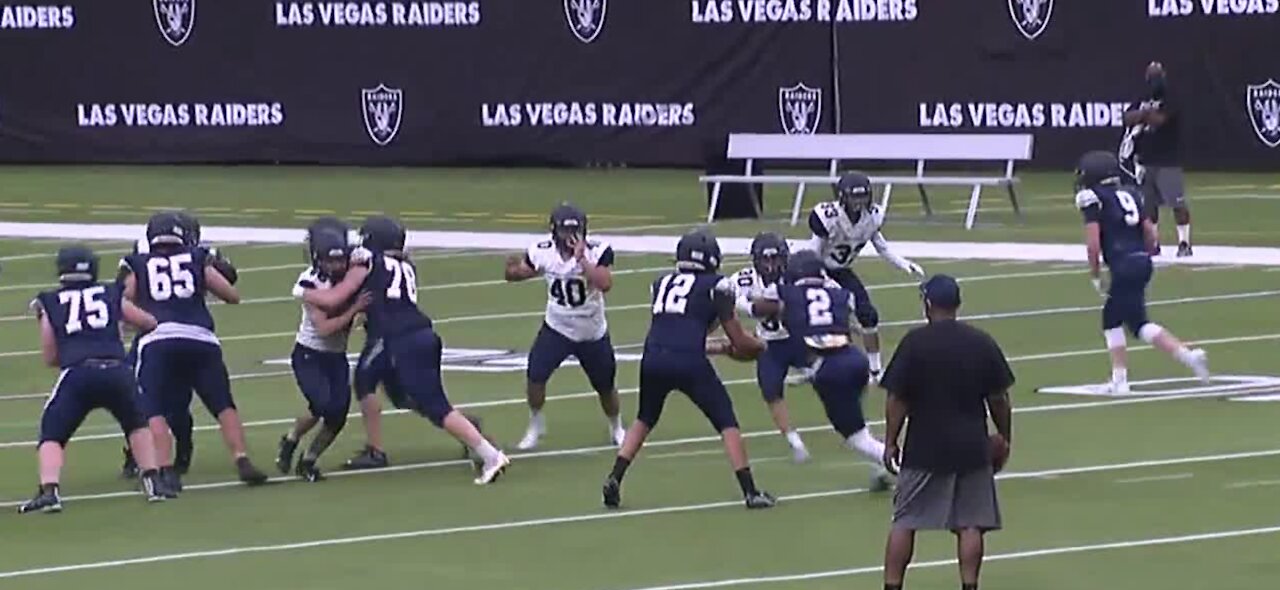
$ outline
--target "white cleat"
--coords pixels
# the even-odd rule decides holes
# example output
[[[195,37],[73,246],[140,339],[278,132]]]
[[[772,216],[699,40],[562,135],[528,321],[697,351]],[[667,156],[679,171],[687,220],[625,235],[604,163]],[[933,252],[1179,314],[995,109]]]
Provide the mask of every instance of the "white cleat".
[[[873,467],[873,472],[869,484],[869,491],[873,493],[880,493],[890,491],[894,488],[895,482],[894,476],[883,466],[878,465]]]
[[[510,459],[503,453],[500,450],[498,455],[493,462],[487,462],[481,469],[480,476],[474,480],[475,484],[480,485],[487,485],[497,480],[511,463]]]
[[[1210,379],[1210,372],[1208,366],[1207,352],[1202,349],[1195,349],[1190,351],[1188,358],[1188,365],[1199,379],[1204,383],[1209,383]]]
[[[793,459],[793,463],[800,464],[807,463],[810,459],[810,454],[806,447],[802,445],[792,447]]]
[[[543,429],[538,427],[537,425],[531,424],[528,428],[524,436],[517,445],[517,448],[522,451],[528,451],[537,448],[541,437],[544,433]]]
[[[610,426],[610,438],[614,447],[621,447],[625,439],[626,430],[620,427],[615,428]]]
[[[1128,395],[1131,391],[1128,381],[1113,381],[1106,386],[1106,390],[1111,394],[1116,395]]]

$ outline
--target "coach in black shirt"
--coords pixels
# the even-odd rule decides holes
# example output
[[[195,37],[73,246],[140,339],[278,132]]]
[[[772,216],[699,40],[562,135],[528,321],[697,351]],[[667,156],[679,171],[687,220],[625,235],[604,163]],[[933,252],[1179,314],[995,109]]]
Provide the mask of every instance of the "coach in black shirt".
[[[1146,92],[1124,115],[1126,133],[1120,149],[1122,160],[1129,162],[1132,172],[1141,185],[1146,212],[1153,223],[1159,223],[1159,206],[1172,207],[1177,227],[1178,246],[1177,257],[1192,256],[1191,237],[1191,218],[1185,195],[1185,183],[1181,157],[1182,111],[1176,97],[1170,90],[1166,72],[1160,62],[1151,62],[1145,71]]]
[[[936,274],[921,287],[928,325],[910,331],[898,346],[880,384],[888,390],[885,465],[900,474],[895,494],[893,522],[887,543],[885,561],[885,590],[900,590],[913,551],[915,530],[951,530],[957,537],[963,590],[976,590],[983,552],[983,533],[1002,528],[994,475],[1007,460],[1011,433],[1011,408],[1007,392],[1015,379],[998,344],[983,331],[955,319],[960,303],[960,289],[954,278]],[[897,444],[906,422],[910,423],[903,452]],[[988,411],[999,433],[988,437],[987,424]]]

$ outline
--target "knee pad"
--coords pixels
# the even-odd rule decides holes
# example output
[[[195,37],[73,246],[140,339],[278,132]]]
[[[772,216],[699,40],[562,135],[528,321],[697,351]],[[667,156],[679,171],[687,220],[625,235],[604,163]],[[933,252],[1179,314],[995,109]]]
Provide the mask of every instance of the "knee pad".
[[[863,333],[876,333],[879,321],[878,310],[870,304],[859,306],[855,309],[855,317],[862,329]]]
[[[1126,348],[1126,337],[1123,328],[1116,327],[1104,330],[1104,337],[1108,350],[1121,349]]]
[[[1148,344],[1152,344],[1155,338],[1156,338],[1165,331],[1163,327],[1157,324],[1149,322],[1140,327],[1137,331],[1137,336],[1142,340]]]

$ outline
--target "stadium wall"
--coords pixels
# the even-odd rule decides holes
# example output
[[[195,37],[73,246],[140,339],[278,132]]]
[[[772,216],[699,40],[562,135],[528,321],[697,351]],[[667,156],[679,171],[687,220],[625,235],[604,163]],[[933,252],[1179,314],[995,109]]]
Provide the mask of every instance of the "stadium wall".
[[[1033,132],[1038,166],[1065,167],[1083,150],[1118,145],[1122,108],[1142,95],[1142,69],[1153,59],[1164,62],[1185,114],[1185,157],[1192,168],[1275,169],[1280,158],[1280,0],[991,0],[480,0],[456,2],[322,2],[251,0],[87,0],[42,6],[31,0],[0,0],[0,162],[284,162],[340,164],[626,164],[699,166],[714,158],[728,132]]]

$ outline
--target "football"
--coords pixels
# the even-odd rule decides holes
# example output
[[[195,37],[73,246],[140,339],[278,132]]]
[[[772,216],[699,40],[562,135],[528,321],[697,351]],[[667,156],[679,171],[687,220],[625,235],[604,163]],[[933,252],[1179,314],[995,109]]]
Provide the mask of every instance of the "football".
[[[1003,470],[1010,454],[1010,448],[1004,437],[997,433],[989,436],[990,455],[994,472],[998,473]]]

